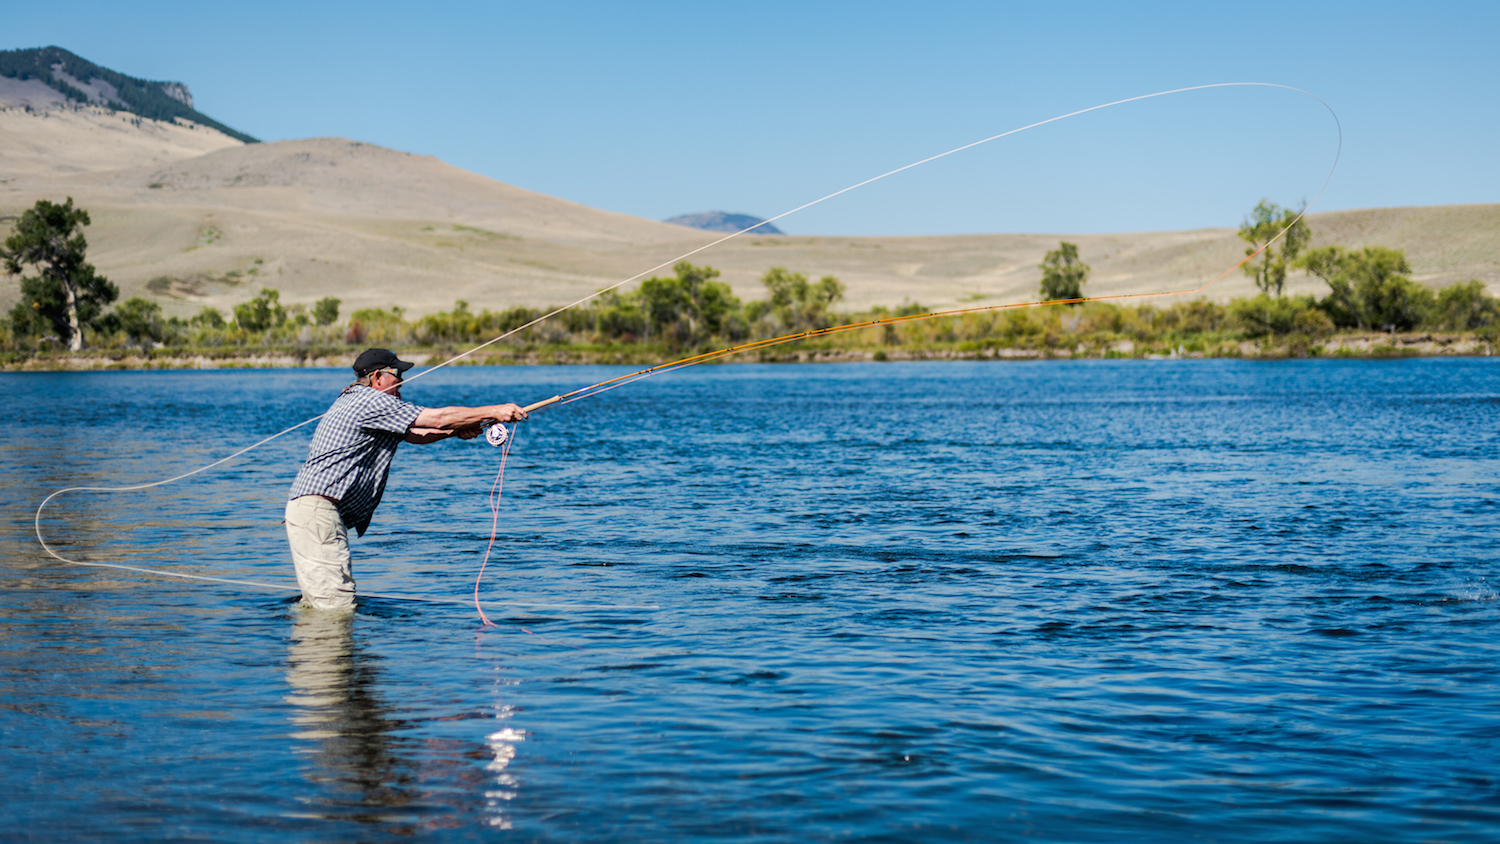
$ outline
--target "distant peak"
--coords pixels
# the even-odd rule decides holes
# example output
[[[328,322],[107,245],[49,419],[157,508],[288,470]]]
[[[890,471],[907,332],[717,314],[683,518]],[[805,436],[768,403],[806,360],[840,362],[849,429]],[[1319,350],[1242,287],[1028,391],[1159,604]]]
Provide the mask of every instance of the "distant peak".
[[[755,216],[714,211],[677,216],[663,221],[667,223],[709,231],[729,233],[738,232],[762,224],[764,220]],[[755,234],[780,235],[784,233],[771,224],[764,224],[755,229]]]

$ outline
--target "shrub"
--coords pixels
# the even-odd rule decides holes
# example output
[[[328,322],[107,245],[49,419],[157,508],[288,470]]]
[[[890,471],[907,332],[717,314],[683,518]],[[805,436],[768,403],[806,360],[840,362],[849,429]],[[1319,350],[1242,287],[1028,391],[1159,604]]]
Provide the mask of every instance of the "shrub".
[[[283,325],[287,318],[286,309],[279,303],[279,291],[264,287],[254,299],[233,308],[236,324],[247,331],[258,332]]]
[[[166,337],[166,325],[163,320],[160,304],[139,297],[133,297],[116,306],[114,316],[118,322],[119,330],[124,332],[130,341],[141,346],[143,350],[148,349],[151,343],[160,343]]]
[[[1500,324],[1500,301],[1486,294],[1484,282],[1475,279],[1438,290],[1433,320],[1437,327],[1453,330],[1474,330]]]
[[[337,321],[339,314],[340,299],[332,297],[325,297],[314,304],[311,313],[316,324],[320,326],[330,325]]]
[[[1319,311],[1315,317],[1311,312],[1318,312],[1318,305],[1312,296],[1274,297],[1264,293],[1252,298],[1233,300],[1229,307],[1229,317],[1248,337],[1289,334],[1295,332],[1312,333],[1308,328],[1314,328],[1325,333],[1331,331],[1332,321]]]

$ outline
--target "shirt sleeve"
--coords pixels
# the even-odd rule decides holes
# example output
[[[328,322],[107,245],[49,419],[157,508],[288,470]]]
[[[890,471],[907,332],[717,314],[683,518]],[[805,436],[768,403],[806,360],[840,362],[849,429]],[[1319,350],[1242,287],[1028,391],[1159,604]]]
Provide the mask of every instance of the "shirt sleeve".
[[[370,390],[371,394],[361,404],[358,423],[362,429],[404,434],[413,425],[424,408],[401,400],[380,391]]]

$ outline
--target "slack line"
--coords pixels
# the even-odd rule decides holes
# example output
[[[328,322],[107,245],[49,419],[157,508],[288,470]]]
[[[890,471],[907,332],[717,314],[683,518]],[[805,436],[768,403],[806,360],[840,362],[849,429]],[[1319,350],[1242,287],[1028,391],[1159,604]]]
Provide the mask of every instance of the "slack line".
[[[532,411],[589,398],[652,376],[753,351],[844,332],[967,314],[1078,303],[1153,298],[1198,293],[1210,287],[1281,239],[1302,219],[1325,192],[1338,165],[1342,146],[1342,130],[1337,116],[1327,102],[1309,92],[1292,86],[1263,82],[1226,82],[1180,88],[1127,98],[1077,110],[991,136],[915,161],[797,206],[743,230],[735,231],[546,313],[407,378],[408,384],[481,351],[559,314],[721,244],[796,213],[881,180],[934,161],[1035,128],[1107,108],[1182,93],[1222,88],[1249,87],[1280,89],[1312,98],[1326,109],[1333,121],[1338,141],[1329,171],[1318,191],[1295,218],[1264,245],[1222,273],[1196,287],[1178,290],[1024,302],[946,310],[914,315],[888,317],[775,337],[690,356],[626,374],[517,408],[521,418]],[[123,492],[147,489],[186,479],[226,463],[288,433],[324,419],[325,413],[298,423],[202,467],[159,481],[119,487],[74,487],[55,491],[41,502],[34,517],[36,539],[46,554],[67,565],[107,568],[162,576],[274,590],[296,589],[292,586],[182,573],[140,566],[71,560],[59,554],[46,544],[41,527],[43,510],[56,498],[69,492]],[[503,476],[513,434],[503,426],[503,420],[492,419],[485,433],[502,448],[501,465],[491,492],[492,528],[490,540],[475,586],[474,603],[485,626],[493,626],[479,602],[479,584],[496,540],[500,496],[503,489]],[[356,402],[356,409],[380,396],[366,396]],[[392,595],[380,595],[389,599],[431,600]],[[395,373],[398,382],[409,363]]]

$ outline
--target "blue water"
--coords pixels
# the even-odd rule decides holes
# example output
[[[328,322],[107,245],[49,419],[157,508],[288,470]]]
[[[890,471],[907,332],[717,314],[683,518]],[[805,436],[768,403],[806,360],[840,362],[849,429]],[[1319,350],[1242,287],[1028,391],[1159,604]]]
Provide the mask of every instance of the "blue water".
[[[1481,358],[1394,361],[953,363],[697,367],[539,414],[521,427],[506,475],[500,542],[482,593],[498,629],[481,630],[467,598],[491,529],[486,502],[499,454],[481,441],[403,447],[370,534],[355,543],[356,575],[366,596],[352,620],[297,610],[288,592],[66,566],[46,558],[30,533],[38,500],[61,486],[134,484],[182,473],[321,411],[346,381],[343,371],[3,374],[8,434],[0,444],[0,837],[8,841],[771,841],[1494,841],[1500,838],[1499,362]],[[214,472],[143,492],[66,495],[45,512],[43,532],[61,555],[275,584],[292,581],[279,512],[311,432],[304,428]],[[533,401],[617,373],[601,367],[453,368],[407,386],[407,399],[429,404]]]

